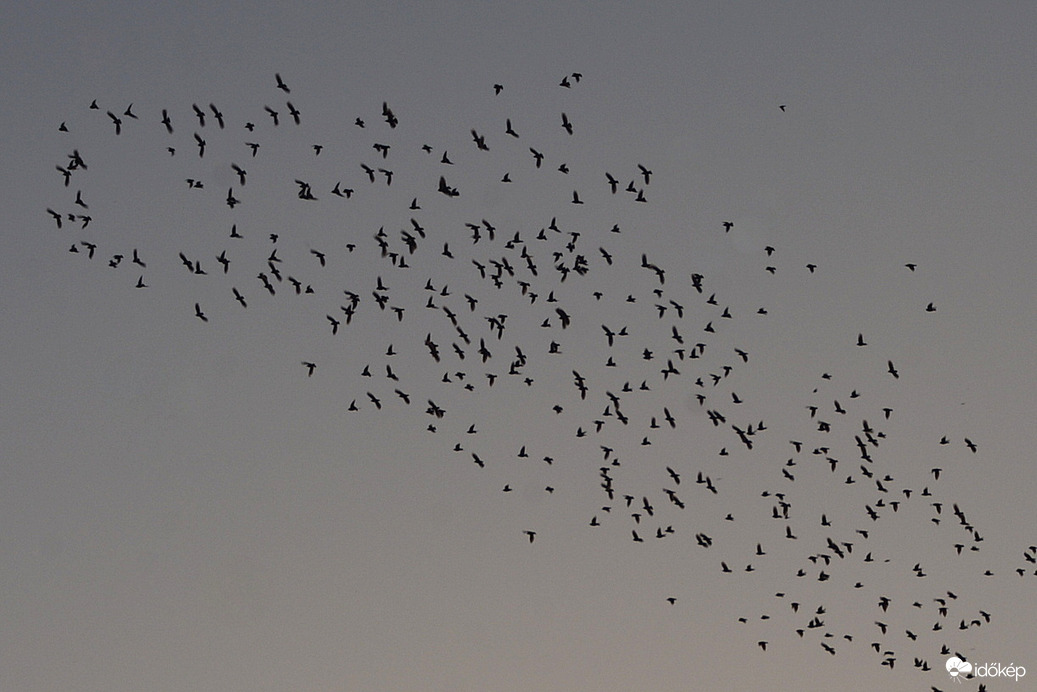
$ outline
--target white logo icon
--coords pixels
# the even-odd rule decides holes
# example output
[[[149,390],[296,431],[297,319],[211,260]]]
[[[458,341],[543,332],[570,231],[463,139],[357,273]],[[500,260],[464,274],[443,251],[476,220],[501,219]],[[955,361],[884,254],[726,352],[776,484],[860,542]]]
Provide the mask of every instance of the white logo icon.
[[[950,676],[960,682],[959,675],[966,676],[972,672],[973,668],[972,664],[970,662],[964,661],[956,656],[951,656],[946,662],[945,666]]]

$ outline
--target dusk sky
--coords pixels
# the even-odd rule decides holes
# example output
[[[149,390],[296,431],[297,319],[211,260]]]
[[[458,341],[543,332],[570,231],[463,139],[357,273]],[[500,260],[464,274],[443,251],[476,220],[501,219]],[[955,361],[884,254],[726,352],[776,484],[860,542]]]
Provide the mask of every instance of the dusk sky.
[[[11,4],[0,23],[5,218],[0,227],[0,690],[132,692],[759,690],[1031,690],[1037,671],[1037,396],[1037,205],[1034,143],[1036,6],[1025,3],[490,3],[442,2]],[[1027,669],[1020,679],[978,673],[987,662]],[[945,665],[955,655],[975,666],[972,679],[952,678]]]

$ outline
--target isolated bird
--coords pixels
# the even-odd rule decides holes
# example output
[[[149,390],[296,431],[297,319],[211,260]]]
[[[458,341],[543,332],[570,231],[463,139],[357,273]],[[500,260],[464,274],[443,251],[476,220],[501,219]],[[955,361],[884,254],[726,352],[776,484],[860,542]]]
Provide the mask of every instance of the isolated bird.
[[[569,135],[573,135],[573,127],[566,114],[564,111],[561,115],[562,121],[562,126]]]

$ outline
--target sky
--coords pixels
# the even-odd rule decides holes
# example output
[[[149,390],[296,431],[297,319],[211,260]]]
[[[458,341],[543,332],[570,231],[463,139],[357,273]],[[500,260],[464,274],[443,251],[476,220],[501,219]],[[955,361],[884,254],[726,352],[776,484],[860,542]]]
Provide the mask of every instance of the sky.
[[[424,3],[63,3],[9,7],[1,28],[4,218],[0,228],[0,404],[0,690],[484,690],[761,689],[832,690],[1027,689],[1027,678],[981,676],[982,663],[1037,669],[1034,380],[1037,373],[1032,125],[1037,99],[1031,60],[1037,9],[1024,3],[481,3]],[[961,688],[944,665],[954,655],[976,666]]]

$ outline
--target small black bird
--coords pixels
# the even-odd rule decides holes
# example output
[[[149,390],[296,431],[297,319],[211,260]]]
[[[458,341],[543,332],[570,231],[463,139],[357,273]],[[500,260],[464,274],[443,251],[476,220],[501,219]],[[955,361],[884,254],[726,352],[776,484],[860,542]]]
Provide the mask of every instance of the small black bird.
[[[122,120],[111,112],[112,111],[107,111],[107,114],[112,121],[115,126],[116,135],[122,134],[121,133]]]

